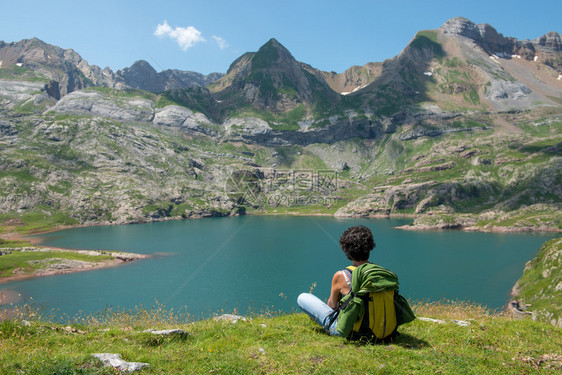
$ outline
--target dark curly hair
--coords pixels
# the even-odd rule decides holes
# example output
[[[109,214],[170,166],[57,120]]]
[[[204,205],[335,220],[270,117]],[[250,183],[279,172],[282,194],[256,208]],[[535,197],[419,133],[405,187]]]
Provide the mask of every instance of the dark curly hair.
[[[339,241],[341,249],[343,250],[349,260],[362,261],[368,260],[370,251],[376,246],[370,229],[364,226],[360,225],[358,226],[351,227],[344,231]]]

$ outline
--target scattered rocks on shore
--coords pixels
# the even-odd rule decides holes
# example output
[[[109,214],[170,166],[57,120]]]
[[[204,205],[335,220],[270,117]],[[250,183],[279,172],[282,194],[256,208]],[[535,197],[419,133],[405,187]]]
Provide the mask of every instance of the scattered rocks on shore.
[[[222,314],[224,315],[218,316],[213,318],[214,321],[229,321],[234,324],[236,323],[240,320],[241,321],[245,321],[248,319],[242,316],[231,314]]]
[[[151,333],[157,335],[169,336],[172,335],[177,335],[181,337],[184,337],[189,335],[189,333],[181,329],[177,329],[159,330],[149,329],[142,332],[148,333]]]
[[[445,320],[431,318],[423,317],[417,317],[417,319],[424,321],[440,324],[444,324],[448,322]],[[468,321],[464,320],[450,320],[451,322],[455,324],[464,327],[469,326],[472,324]]]
[[[147,363],[137,362],[127,362],[122,359],[120,354],[106,353],[95,353],[91,355],[98,359],[107,367],[112,367],[120,371],[127,372],[131,372],[138,371],[146,367],[151,366]]]

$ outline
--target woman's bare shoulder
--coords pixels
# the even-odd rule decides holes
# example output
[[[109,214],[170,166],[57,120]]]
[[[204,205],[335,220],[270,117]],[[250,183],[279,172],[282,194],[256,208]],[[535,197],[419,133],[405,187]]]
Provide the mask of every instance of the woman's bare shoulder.
[[[343,271],[340,270],[336,272],[335,273],[333,277],[333,282],[342,281],[346,282],[345,281],[345,277],[344,276]]]

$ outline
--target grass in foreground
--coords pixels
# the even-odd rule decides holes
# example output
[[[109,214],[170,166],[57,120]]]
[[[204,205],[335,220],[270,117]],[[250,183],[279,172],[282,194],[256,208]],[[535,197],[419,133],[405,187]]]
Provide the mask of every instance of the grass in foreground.
[[[90,354],[101,352],[120,353],[126,361],[149,362],[150,368],[142,370],[141,374],[294,374],[311,373],[334,374],[431,374],[439,373],[460,374],[551,373],[562,370],[562,329],[529,320],[515,320],[466,303],[417,304],[414,309],[418,314],[446,320],[443,324],[418,320],[401,328],[401,335],[390,345],[361,345],[322,333],[305,314],[273,315],[269,314],[257,315],[247,321],[229,322],[208,320],[192,322],[160,307],[151,310],[139,309],[133,312],[119,312],[89,319],[89,323],[65,326],[38,319],[30,323],[14,318],[0,323],[0,372],[4,374],[114,374],[115,370],[102,367]],[[141,331],[150,328],[181,328],[190,333],[187,337],[161,337]],[[460,318],[469,319],[470,326],[459,326],[451,321]]]

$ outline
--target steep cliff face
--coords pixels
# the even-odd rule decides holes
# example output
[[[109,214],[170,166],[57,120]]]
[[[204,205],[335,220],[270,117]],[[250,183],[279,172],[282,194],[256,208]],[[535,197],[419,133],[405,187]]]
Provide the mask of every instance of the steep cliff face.
[[[502,57],[518,56],[530,61],[539,61],[552,67],[562,74],[560,67],[560,54],[562,51],[561,35],[557,32],[551,31],[544,35],[531,41],[527,40],[522,41],[512,37],[505,37],[489,24],[475,24],[466,18],[458,17],[447,21],[441,28],[444,34],[464,37],[473,41],[489,55],[507,55]]]
[[[526,40],[522,41],[512,37],[505,37],[489,24],[475,24],[471,21],[462,17],[456,17],[445,22],[441,29],[444,33],[468,38],[474,41],[487,52],[491,54],[496,53],[520,54],[530,58],[534,58],[534,53],[538,50],[544,49],[553,52],[562,52],[562,46],[559,32],[552,31],[532,41]]]
[[[515,54],[519,54],[531,59],[534,58],[534,45],[529,41],[520,41],[515,38],[505,37],[499,33],[489,24],[475,24],[466,18],[458,17],[447,21],[441,28],[443,33],[452,35],[461,36],[472,40],[482,48],[489,54],[505,53],[510,55]]]
[[[120,70],[115,73],[116,79],[120,84],[121,88],[125,88],[130,87],[153,92],[160,92],[164,91],[165,83],[161,78],[153,67],[148,62],[141,60],[136,62],[130,67]]]
[[[551,31],[541,37],[536,39],[532,42],[534,45],[543,47],[553,52],[562,52],[562,38],[558,32]]]

